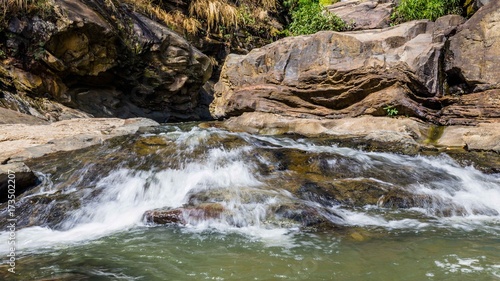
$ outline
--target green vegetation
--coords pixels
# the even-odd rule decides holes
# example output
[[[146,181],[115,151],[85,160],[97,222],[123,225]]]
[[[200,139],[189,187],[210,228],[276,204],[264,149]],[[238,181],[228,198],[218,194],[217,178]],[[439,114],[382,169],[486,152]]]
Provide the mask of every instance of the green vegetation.
[[[284,3],[290,7],[292,21],[288,28],[289,28],[291,34],[295,35],[312,34],[324,30],[328,30],[341,31],[346,29],[346,25],[345,22],[335,15],[326,11],[323,5],[316,1],[312,0],[304,0],[292,1],[294,0]]]
[[[339,1],[337,0],[319,0],[319,3],[323,6],[327,6],[335,3]]]
[[[386,112],[387,116],[392,117],[393,117],[397,116],[399,112],[398,112],[397,108],[394,107],[396,106],[389,105],[383,108]]]
[[[422,19],[428,19],[433,21],[442,16],[449,14],[462,14],[461,0],[401,0],[399,4],[396,8],[392,16],[392,20],[394,24],[397,24],[408,21]]]

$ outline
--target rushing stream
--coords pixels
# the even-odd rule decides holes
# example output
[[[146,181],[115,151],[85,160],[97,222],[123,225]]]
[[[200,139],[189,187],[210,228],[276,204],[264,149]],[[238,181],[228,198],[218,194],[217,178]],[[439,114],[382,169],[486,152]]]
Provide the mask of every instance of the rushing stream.
[[[330,141],[282,137],[260,136],[187,126],[171,126],[159,128],[133,136],[118,138],[96,147],[47,157],[30,165],[38,172],[42,183],[17,201],[20,228],[17,232],[17,275],[8,274],[6,259],[2,266],[1,280],[500,280],[500,174],[483,174],[471,166],[463,167],[447,156],[407,156],[388,153],[367,152],[338,146]],[[6,242],[1,244],[0,253],[5,257],[8,251]],[[1,232],[0,241],[7,241],[9,232]],[[166,217],[177,223],[157,224]]]

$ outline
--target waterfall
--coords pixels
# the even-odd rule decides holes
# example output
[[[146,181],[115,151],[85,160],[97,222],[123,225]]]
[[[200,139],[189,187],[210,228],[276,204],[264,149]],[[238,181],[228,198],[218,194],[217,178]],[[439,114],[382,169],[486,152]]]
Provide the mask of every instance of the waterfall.
[[[409,156],[387,153],[369,152],[333,145],[317,144],[310,140],[231,133],[216,129],[203,130],[195,128],[188,131],[170,129],[159,133],[141,135],[139,139],[153,136],[167,140],[169,146],[174,146],[175,154],[160,154],[162,161],[161,168],[153,164],[146,170],[117,167],[99,178],[92,187],[95,192],[88,192],[81,200],[81,207],[71,211],[57,229],[40,226],[30,226],[18,231],[18,249],[30,250],[90,240],[139,227],[154,227],[144,219],[144,212],[161,208],[169,210],[199,203],[218,203],[222,210],[220,216],[208,217],[185,216],[182,228],[186,231],[217,231],[223,233],[234,232],[265,240],[286,243],[286,236],[297,232],[301,225],[289,217],[272,213],[289,206],[315,210],[327,220],[344,227],[358,226],[422,231],[434,228],[455,228],[467,230],[483,230],[500,234],[500,175],[483,173],[471,166],[463,168],[448,156]],[[393,208],[385,195],[380,197],[378,204],[367,204],[363,206],[347,205],[340,200],[328,202],[299,196],[284,188],[286,184],[300,188],[301,182],[293,183],[294,177],[308,177],[311,172],[301,175],[296,172],[308,165],[317,165],[319,170],[315,176],[326,180],[334,186],[339,179],[334,173],[340,172],[341,180],[352,182],[367,180],[381,186],[381,190],[400,189],[409,194],[413,204],[403,208]],[[303,163],[294,163],[295,159],[285,155],[291,164],[280,160],[280,153],[295,153],[307,160]],[[39,194],[51,195],[51,191],[43,186]],[[0,238],[5,240],[7,233],[2,232]]]

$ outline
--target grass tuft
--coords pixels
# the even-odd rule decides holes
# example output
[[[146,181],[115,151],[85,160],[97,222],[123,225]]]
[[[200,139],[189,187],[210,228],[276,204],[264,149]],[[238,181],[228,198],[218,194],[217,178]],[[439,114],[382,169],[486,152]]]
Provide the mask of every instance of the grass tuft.
[[[240,15],[237,8],[233,5],[224,0],[195,0],[190,3],[189,9],[189,13],[191,17],[197,17],[203,20],[207,23],[208,32],[219,29],[219,27],[228,28],[232,27],[237,28],[240,19]]]

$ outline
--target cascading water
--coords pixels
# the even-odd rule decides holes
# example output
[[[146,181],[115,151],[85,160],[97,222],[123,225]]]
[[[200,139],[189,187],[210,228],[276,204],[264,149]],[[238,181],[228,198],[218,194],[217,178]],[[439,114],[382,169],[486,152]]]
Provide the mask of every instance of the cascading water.
[[[387,233],[427,233],[432,236],[437,232],[474,233],[498,241],[500,234],[500,175],[483,173],[471,167],[462,167],[448,156],[408,156],[386,153],[366,152],[334,145],[317,144],[310,140],[231,133],[216,129],[194,129],[183,131],[175,127],[167,127],[161,132],[144,134],[127,143],[112,147],[92,148],[115,152],[126,150],[131,159],[124,158],[105,169],[98,168],[91,161],[83,167],[74,167],[61,176],[41,170],[45,179],[38,189],[25,197],[66,195],[78,197],[79,206],[69,209],[60,222],[29,226],[17,231],[17,248],[28,257],[71,248],[92,247],[94,240],[109,244],[108,237],[129,237],[138,231],[145,237],[162,229],[177,232],[178,228],[159,227],[146,221],[144,214],[149,210],[172,211],[179,210],[182,221],[179,235],[210,235],[234,241],[242,239],[284,249],[280,257],[286,259],[290,251],[310,247],[319,250],[317,264],[327,260],[325,249],[339,243],[306,236],[300,230],[317,230],[359,240]],[[433,265],[442,269],[442,274],[449,274],[455,265],[459,273],[463,266],[474,273],[485,272],[488,279],[500,275],[500,258],[495,256],[487,258],[469,257],[468,264],[463,264],[467,257],[448,256],[433,261]],[[206,215],[200,207],[217,203],[218,215]],[[425,278],[432,278],[436,273],[426,272]],[[7,240],[7,232],[0,234],[0,239]],[[93,272],[101,277],[108,275]],[[244,237],[235,239],[233,235]]]

